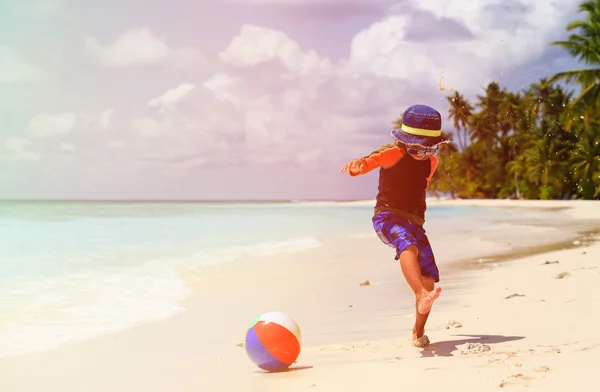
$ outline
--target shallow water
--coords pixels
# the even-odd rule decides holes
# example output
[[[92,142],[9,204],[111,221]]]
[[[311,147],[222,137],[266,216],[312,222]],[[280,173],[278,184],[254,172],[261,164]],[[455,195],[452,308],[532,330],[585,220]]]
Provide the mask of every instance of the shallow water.
[[[203,274],[206,268],[215,268],[229,262],[255,256],[294,252],[321,246],[328,237],[360,238],[374,235],[371,224],[372,206],[343,204],[279,203],[50,203],[28,203],[0,202],[0,312],[0,356],[53,347],[69,340],[92,337],[102,333],[131,327],[140,323],[164,319],[184,310],[180,302],[192,293],[184,279],[191,274]],[[490,250],[502,250],[506,240],[518,234],[511,226],[492,223],[507,219],[503,211],[478,208],[433,206],[428,210],[426,226],[440,264],[470,255],[469,248],[486,243]],[[548,234],[541,228],[531,236],[541,239]]]

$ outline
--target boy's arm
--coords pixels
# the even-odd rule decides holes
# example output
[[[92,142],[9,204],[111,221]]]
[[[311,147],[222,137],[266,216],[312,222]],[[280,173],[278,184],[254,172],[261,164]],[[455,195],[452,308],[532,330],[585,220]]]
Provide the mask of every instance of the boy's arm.
[[[386,168],[393,166],[403,157],[406,151],[397,147],[395,144],[385,144],[358,160],[363,164],[358,172],[349,171],[350,176],[356,176],[365,174],[380,166]]]
[[[429,159],[431,160],[431,167],[430,174],[427,179],[427,185],[430,182],[438,166],[438,160],[436,156],[435,155],[431,155]]]

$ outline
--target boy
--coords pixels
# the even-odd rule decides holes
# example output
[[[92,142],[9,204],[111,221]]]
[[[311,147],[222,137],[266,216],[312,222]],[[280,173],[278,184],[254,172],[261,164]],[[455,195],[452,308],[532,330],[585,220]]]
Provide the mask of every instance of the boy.
[[[426,347],[430,343],[425,331],[425,325],[434,301],[440,296],[441,288],[434,288],[435,283],[439,282],[439,273],[430,244],[423,228],[426,205],[426,188],[436,169],[438,162],[435,156],[440,144],[449,142],[441,136],[441,114],[431,107],[424,105],[414,105],[405,110],[403,115],[401,128],[390,131],[396,140],[392,143],[384,145],[364,157],[352,160],[340,170],[349,172],[350,176],[363,175],[380,166],[379,185],[376,204],[372,220],[374,229],[383,243],[396,249],[396,260],[400,260],[401,269],[407,282],[414,292],[416,300],[416,318],[413,330],[413,345],[417,347]]]

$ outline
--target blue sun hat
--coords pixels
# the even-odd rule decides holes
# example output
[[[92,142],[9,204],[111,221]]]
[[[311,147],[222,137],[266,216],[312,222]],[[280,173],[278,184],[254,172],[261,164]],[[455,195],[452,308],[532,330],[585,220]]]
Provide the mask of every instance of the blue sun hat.
[[[403,114],[402,121],[402,126],[398,129],[391,130],[391,133],[398,141],[407,144],[417,144],[426,147],[435,147],[440,144],[450,142],[443,137],[441,131],[442,121],[440,113],[432,107],[426,105],[418,104],[407,108]]]

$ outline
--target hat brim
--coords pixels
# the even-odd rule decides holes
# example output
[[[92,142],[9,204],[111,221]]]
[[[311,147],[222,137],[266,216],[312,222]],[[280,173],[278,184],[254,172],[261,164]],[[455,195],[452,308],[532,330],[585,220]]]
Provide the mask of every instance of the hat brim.
[[[402,143],[409,144],[417,144],[426,147],[435,147],[440,144],[449,142],[450,141],[442,136],[437,136],[433,137],[429,136],[423,136],[413,135],[405,132],[400,129],[393,129],[390,134],[397,140]]]

